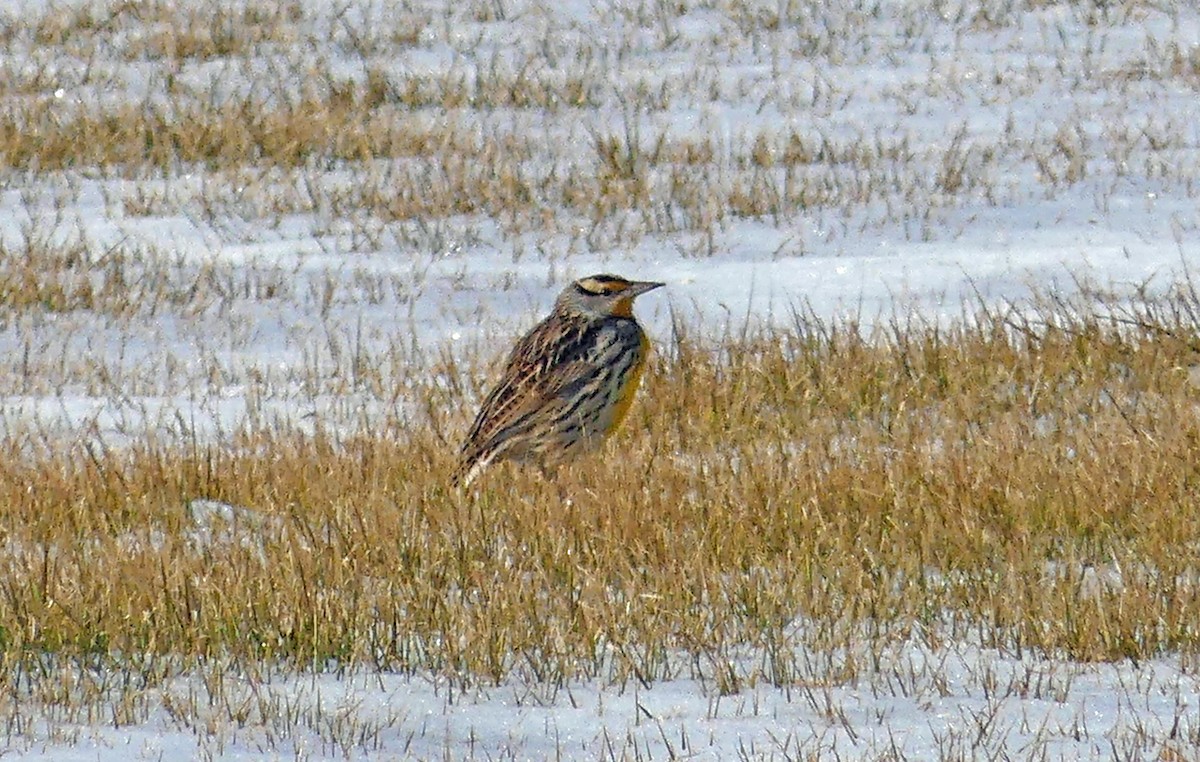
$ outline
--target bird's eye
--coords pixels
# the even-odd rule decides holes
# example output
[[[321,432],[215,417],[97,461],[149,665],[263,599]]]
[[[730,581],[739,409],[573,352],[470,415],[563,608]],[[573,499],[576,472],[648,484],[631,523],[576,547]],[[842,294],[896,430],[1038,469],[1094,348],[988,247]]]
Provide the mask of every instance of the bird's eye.
[[[577,289],[584,294],[595,296],[604,295],[612,292],[611,286],[590,279],[578,282],[576,285]]]
[[[576,282],[575,287],[581,293],[594,296],[618,294],[626,290],[629,286],[628,282],[612,276],[593,276]]]

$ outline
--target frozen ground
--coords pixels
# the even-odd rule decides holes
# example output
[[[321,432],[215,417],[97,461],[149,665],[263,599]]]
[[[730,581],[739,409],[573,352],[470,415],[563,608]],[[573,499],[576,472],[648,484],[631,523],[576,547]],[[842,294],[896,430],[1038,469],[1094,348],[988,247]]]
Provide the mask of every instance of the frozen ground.
[[[851,313],[870,320],[912,307],[940,320],[960,314],[963,299],[1020,300],[1033,288],[1070,295],[1082,280],[1125,291],[1171,286],[1200,250],[1200,11],[1183,2],[705,3],[391,3],[301,4],[295,44],[264,45],[238,65],[209,60],[168,64],[120,53],[147,33],[126,15],[111,30],[55,47],[26,32],[38,19],[82,3],[1,2],[0,76],[26,84],[22,97],[86,109],[167,97],[164,82],[227,93],[290,85],[254,72],[310,71],[360,82],[373,69],[397,81],[419,76],[478,79],[499,69],[557,82],[576,64],[598,79],[581,108],[430,108],[416,115],[445,129],[527,137],[531,153],[519,166],[544,181],[541,227],[483,213],[397,217],[343,200],[364,184],[401,192],[401,161],[370,168],[310,165],[290,172],[209,173],[201,167],[123,173],[92,169],[0,171],[0,244],[9,270],[39,243],[81,249],[98,267],[120,254],[131,261],[130,302],[82,310],[6,310],[0,325],[0,375],[0,429],[116,441],[145,435],[221,438],[247,424],[355,426],[378,415],[404,416],[404,379],[433,365],[441,348],[498,354],[571,277],[601,270],[668,281],[669,288],[638,305],[654,339],[667,337],[672,307],[712,334],[748,319],[789,321],[798,304],[825,318]],[[710,681],[687,678],[643,686],[509,684],[461,695],[430,675],[226,676],[218,701],[205,677],[186,675],[133,699],[127,718],[71,716],[31,700],[3,751],[13,758],[100,759],[395,757],[566,758],[1191,758],[1200,742],[1200,687],[1193,667],[1169,656],[1144,664],[1093,665],[1017,658],[931,635],[924,641],[905,641],[851,681],[819,669],[783,688],[755,684],[722,697]],[[600,220],[563,205],[552,184],[570,173],[596,174],[595,136],[615,136],[636,148],[701,144],[716,157],[703,170],[648,164],[649,209],[617,209]],[[845,155],[790,171],[774,163],[791,136]],[[712,190],[712,215],[671,197],[672,177]],[[346,40],[419,20],[411,41],[393,48],[382,32],[358,49]],[[756,198],[762,213],[729,213],[740,192]],[[797,176],[822,192],[807,200],[787,195]]]
[[[366,675],[279,677],[228,674],[221,679],[183,678],[129,701],[129,719],[117,726],[108,716],[86,723],[30,709],[24,720],[40,730],[12,743],[5,757],[17,759],[100,760],[213,758],[228,759],[416,758],[421,759],[1097,759],[1190,759],[1200,733],[1200,680],[1173,658],[1142,664],[1095,665],[1014,657],[950,642],[935,648],[907,641],[877,655],[879,668],[841,685],[815,675],[783,688],[756,684],[722,696],[711,681],[686,678],[649,685],[604,686],[593,682],[555,687],[514,680],[496,687],[462,692],[429,676]]]

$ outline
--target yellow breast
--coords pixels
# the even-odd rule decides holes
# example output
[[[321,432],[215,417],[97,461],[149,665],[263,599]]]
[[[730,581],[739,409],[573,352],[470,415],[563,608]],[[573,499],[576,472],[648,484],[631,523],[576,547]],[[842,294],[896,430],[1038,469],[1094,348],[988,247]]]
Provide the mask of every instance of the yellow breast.
[[[640,345],[639,358],[631,369],[625,384],[619,392],[612,414],[611,424],[607,433],[610,434],[618,428],[628,413],[638,389],[649,353],[650,344],[647,336],[643,333],[640,338]]]

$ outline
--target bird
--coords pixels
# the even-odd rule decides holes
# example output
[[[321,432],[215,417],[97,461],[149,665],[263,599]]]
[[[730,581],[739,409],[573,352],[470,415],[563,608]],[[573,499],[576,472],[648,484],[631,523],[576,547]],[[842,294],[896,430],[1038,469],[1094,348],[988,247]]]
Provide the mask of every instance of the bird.
[[[632,313],[633,299],[666,284],[660,282],[631,280],[611,274],[597,274],[575,280],[560,293],[550,314],[517,342],[507,359],[500,380],[485,398],[462,445],[452,483],[466,488],[489,464],[505,460],[535,464],[547,475],[563,463],[597,449],[618,427],[631,407],[650,349],[650,341]]]

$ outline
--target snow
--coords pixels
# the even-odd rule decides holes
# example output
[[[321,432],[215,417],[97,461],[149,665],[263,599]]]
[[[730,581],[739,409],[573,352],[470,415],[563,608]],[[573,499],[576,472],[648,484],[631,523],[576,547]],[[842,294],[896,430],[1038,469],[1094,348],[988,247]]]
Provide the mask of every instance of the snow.
[[[595,170],[587,161],[594,135],[637,133],[644,148],[657,138],[714,139],[723,169],[702,182],[727,185],[758,136],[797,137],[850,155],[858,144],[883,145],[909,160],[819,169],[833,197],[783,213],[629,233],[621,226],[646,210],[620,210],[599,224],[561,212],[546,230],[516,230],[483,215],[391,220],[355,200],[373,190],[387,197],[410,165],[382,163],[361,173],[308,167],[290,176],[219,176],[191,167],[169,176],[107,177],[95,171],[5,173],[0,191],[0,239],[12,261],[30,241],[77,242],[97,264],[124,248],[148,253],[140,272],[166,283],[184,307],[21,312],[0,323],[0,355],[23,360],[0,369],[0,430],[119,443],[146,433],[219,440],[259,420],[353,426],[405,410],[393,397],[368,391],[353,370],[362,358],[398,384],[443,345],[459,351],[502,344],[532,322],[570,278],[600,270],[668,282],[668,288],[638,303],[638,313],[658,341],[669,335],[673,307],[713,334],[744,320],[789,322],[795,305],[826,319],[850,313],[871,321],[911,308],[940,321],[960,316],[964,300],[1019,301],[1035,289],[1069,295],[1086,281],[1123,291],[1169,288],[1196,257],[1200,219],[1200,98],[1196,97],[1200,12],[1189,4],[942,2],[914,14],[912,2],[755,3],[461,2],[422,0],[403,4],[304,2],[307,41],[319,40],[330,77],[363,80],[371,66],[395,77],[447,74],[471,81],[491,67],[561,83],[564,61],[584,61],[604,74],[587,108],[440,110],[412,115],[432,128],[525,136],[539,151],[525,169],[534,176]],[[549,686],[515,676],[497,687],[463,689],[436,675],[341,673],[247,675],[215,664],[220,691],[204,668],[185,668],[162,685],[132,691],[128,717],[64,717],[62,709],[29,696],[3,743],[6,757],[55,760],[329,758],[666,758],[1182,758],[1200,739],[1200,687],[1194,666],[1170,654],[1143,663],[1091,664],[1014,655],[932,633],[899,643],[850,680],[818,665],[786,685],[744,684],[722,696],[711,673],[642,685],[591,680]],[[0,66],[15,81],[52,80],[27,96],[52,100],[55,108],[160,98],[164,70],[152,59],[123,60],[113,48],[144,35],[123,15],[124,38],[95,50],[47,47],[19,29],[22,20],[73,7],[111,8],[88,0],[2,0],[0,26],[17,29],[0,52]],[[232,97],[265,87],[256,74],[307,70],[313,50],[272,42],[243,63],[193,60],[170,74],[178,84]],[[264,523],[246,509],[197,501],[189,542],[244,546]],[[928,181],[957,139],[973,186],[951,195]],[[650,112],[627,106],[633,92],[661,93],[662,109]],[[415,43],[394,47],[385,38],[392,25],[418,27]],[[1119,569],[1085,573],[1094,589],[1120,584]],[[1072,145],[1088,156],[1081,178],[1068,180]],[[297,83],[274,80],[265,96],[286,101]],[[284,213],[271,210],[280,195],[296,202]],[[350,28],[363,37],[365,54],[355,53]],[[88,71],[107,85],[82,84]]]
[[[25,719],[45,728],[39,739],[20,738],[6,751],[11,759],[85,760],[216,758],[222,759],[449,758],[459,759],[636,758],[758,759],[777,758],[903,759],[974,758],[1065,759],[1160,758],[1171,738],[1190,747],[1199,731],[1200,680],[1194,670],[1169,657],[1141,664],[1090,664],[1009,656],[960,642],[931,646],[909,640],[864,661],[878,657],[878,669],[845,683],[831,679],[813,658],[812,672],[781,688],[760,682],[723,695],[712,679],[682,678],[643,686],[634,681],[619,685],[590,681],[553,686],[512,679],[494,687],[461,689],[435,676],[382,674],[248,675],[230,671],[218,682],[199,673],[177,678],[132,700],[134,721],[79,723],[39,715],[31,705]],[[62,746],[46,739],[71,739]]]
[[[25,719],[44,728],[44,736],[20,738],[7,749],[8,757],[65,760],[127,760],[131,758],[372,758],[376,755],[422,758],[593,758],[597,757],[792,758],[1095,758],[1157,758],[1169,736],[1190,744],[1200,730],[1196,708],[1200,699],[1196,674],[1173,659],[1114,665],[1022,658],[964,644],[904,642],[877,656],[877,670],[844,684],[834,683],[817,668],[784,688],[759,683],[723,696],[711,679],[682,678],[648,685],[587,682],[551,686],[514,680],[486,688],[461,689],[437,677],[365,673],[270,676],[227,673],[217,696],[202,673],[177,678],[134,703],[137,721],[80,724],[30,712]],[[68,746],[48,741],[71,738]]]

